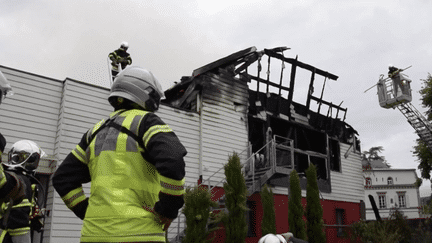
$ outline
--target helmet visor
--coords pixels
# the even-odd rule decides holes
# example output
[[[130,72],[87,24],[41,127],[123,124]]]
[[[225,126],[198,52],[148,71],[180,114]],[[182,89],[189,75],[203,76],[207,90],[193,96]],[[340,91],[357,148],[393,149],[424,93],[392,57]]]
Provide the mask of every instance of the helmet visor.
[[[149,87],[145,89],[149,92],[148,93],[149,97],[155,101],[159,102],[161,98],[160,94],[154,89],[151,87]]]
[[[9,164],[16,165],[20,164],[24,162],[29,159],[29,158],[31,154],[27,152],[23,151],[14,151],[9,153]]]

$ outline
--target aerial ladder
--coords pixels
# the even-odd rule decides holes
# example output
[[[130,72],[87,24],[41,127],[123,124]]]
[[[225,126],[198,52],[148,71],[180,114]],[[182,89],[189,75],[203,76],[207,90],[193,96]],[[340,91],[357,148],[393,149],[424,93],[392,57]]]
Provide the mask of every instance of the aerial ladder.
[[[420,138],[431,151],[432,153],[432,127],[428,120],[411,104],[412,98],[411,88],[410,85],[411,81],[405,74],[401,73],[412,66],[410,66],[404,69],[398,69],[391,66],[389,69],[388,78],[381,74],[378,83],[367,90],[365,92],[377,85],[379,102],[380,106],[387,109],[391,108],[395,109],[396,108],[405,116]]]

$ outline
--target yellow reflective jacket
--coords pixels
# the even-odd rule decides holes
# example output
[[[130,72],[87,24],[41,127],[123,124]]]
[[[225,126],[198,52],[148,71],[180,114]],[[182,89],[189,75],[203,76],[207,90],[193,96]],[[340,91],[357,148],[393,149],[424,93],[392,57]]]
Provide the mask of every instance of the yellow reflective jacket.
[[[106,123],[105,119],[98,123],[84,135],[81,141],[62,163],[57,170],[53,178],[53,185],[68,207],[78,216],[84,219],[81,235],[81,242],[131,242],[148,241],[165,242],[165,235],[161,225],[156,222],[154,213],[149,212],[153,210],[168,218],[176,218],[179,210],[183,205],[185,165],[183,158],[186,154],[186,150],[169,126],[153,113],[141,110],[121,110],[113,112],[110,116],[112,123]],[[88,200],[82,188],[82,184],[91,181],[91,193]]]

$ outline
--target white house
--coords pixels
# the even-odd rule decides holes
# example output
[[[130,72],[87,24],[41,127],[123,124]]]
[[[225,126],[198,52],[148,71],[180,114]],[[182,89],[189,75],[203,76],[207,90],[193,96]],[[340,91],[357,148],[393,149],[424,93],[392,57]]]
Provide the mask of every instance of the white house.
[[[364,171],[365,194],[366,220],[374,220],[376,219],[369,196],[369,195],[373,196],[381,218],[388,218],[391,213],[391,210],[398,209],[406,218],[411,219],[420,218],[419,212],[420,204],[420,198],[419,189],[415,184],[418,177],[417,176],[415,169],[402,169],[380,168],[373,168],[369,170]]]

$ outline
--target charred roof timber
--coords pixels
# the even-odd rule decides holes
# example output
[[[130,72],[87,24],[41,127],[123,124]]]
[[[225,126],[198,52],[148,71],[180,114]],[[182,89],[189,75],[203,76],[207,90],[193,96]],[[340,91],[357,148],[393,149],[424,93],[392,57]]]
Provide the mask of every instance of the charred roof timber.
[[[262,84],[266,85],[266,97],[270,97],[270,88],[276,88],[277,92],[276,102],[267,102],[267,100],[263,103],[270,103],[276,107],[266,107],[274,111],[274,115],[286,114],[291,119],[290,107],[293,102],[293,97],[296,72],[297,68],[301,68],[311,72],[308,94],[307,95],[306,110],[310,110],[310,105],[312,100],[317,102],[318,106],[317,114],[321,112],[321,105],[328,105],[327,117],[333,117],[333,109],[336,109],[336,115],[334,118],[338,119],[339,113],[344,112],[342,120],[345,121],[347,109],[340,106],[342,103],[338,105],[323,100],[323,94],[327,79],[337,80],[338,76],[299,61],[298,58],[288,58],[283,55],[283,51],[290,49],[286,47],[280,47],[269,49],[265,49],[261,51],[257,51],[256,47],[250,47],[215,61],[193,71],[192,76],[187,76],[182,78],[181,82],[165,92],[166,100],[163,102],[179,108],[191,108],[191,103],[195,102],[195,95],[204,87],[209,87],[216,90],[218,89],[207,79],[201,76],[211,73],[219,75],[222,69],[225,74],[238,78],[249,83],[253,80],[257,82],[256,91],[256,97],[259,97],[259,89]],[[280,74],[279,83],[276,83],[270,80],[270,64],[272,58],[282,61],[282,66]],[[318,75],[325,77],[320,97],[313,96],[315,76]],[[288,88],[282,84],[285,64],[291,64],[291,70]],[[261,78],[262,67],[261,62],[262,56],[268,56],[267,75],[266,79]],[[257,63],[257,70],[258,72],[256,76],[248,73],[248,69],[253,63]],[[282,91],[288,92],[288,97],[282,98]]]
[[[163,102],[174,107],[196,111],[202,113],[207,122],[212,121],[211,125],[220,123],[226,126],[232,120],[232,126],[243,126],[248,134],[249,152],[259,157],[255,166],[249,166],[266,173],[258,182],[269,181],[271,185],[287,186],[286,176],[292,169],[296,169],[300,174],[304,172],[311,162],[317,166],[320,191],[331,192],[330,170],[341,172],[340,143],[349,144],[349,149],[344,153],[345,158],[353,151],[360,152],[359,142],[356,137],[357,132],[349,125],[345,123],[347,109],[322,99],[327,79],[336,81],[338,76],[299,61],[298,58],[286,58],[283,52],[290,48],[280,47],[259,51],[254,47],[250,47],[208,64],[193,71],[192,75],[183,77],[181,82],[164,92],[167,98]],[[311,72],[307,97],[307,101],[305,105],[293,102],[293,97],[296,73],[298,68]],[[319,97],[313,96],[314,82],[317,75],[325,78]],[[310,107],[312,100],[317,102],[317,111],[312,111]],[[320,114],[322,105],[328,106],[327,115]],[[270,78],[270,72],[279,76],[276,82]],[[286,65],[291,65],[289,75],[285,74]],[[239,117],[246,123],[240,123],[231,119]],[[289,86],[284,83],[284,75],[289,78]],[[253,190],[262,186],[253,183]],[[342,111],[344,113],[342,118],[338,117]],[[303,180],[302,189],[307,184]],[[274,148],[269,144],[276,144]],[[275,170],[266,170],[271,167]],[[280,70],[276,69],[280,64]]]

